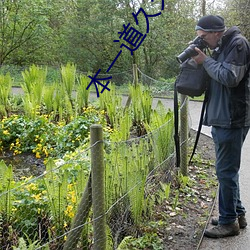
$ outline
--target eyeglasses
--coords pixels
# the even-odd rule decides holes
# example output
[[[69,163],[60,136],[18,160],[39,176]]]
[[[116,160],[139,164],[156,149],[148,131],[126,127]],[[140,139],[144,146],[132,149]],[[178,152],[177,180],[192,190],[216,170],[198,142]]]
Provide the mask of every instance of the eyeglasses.
[[[207,32],[205,33],[200,35],[199,37],[203,39],[204,39],[210,34],[215,32]]]

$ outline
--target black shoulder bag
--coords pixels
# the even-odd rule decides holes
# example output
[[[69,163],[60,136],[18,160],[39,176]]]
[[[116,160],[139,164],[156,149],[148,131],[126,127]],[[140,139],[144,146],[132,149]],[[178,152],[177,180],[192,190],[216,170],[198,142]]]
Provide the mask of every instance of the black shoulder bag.
[[[203,66],[204,65],[199,65],[191,58],[182,63],[180,67],[180,72],[177,78],[175,83],[177,92],[183,94],[183,95],[187,95],[191,97],[197,96],[201,96],[205,91],[207,87],[207,80],[208,76]]]
[[[207,88],[209,77],[207,73],[203,67],[203,65],[199,65],[191,58],[181,64],[180,68],[181,68],[180,72],[175,82],[174,95],[174,113],[175,133],[174,137],[176,150],[176,166],[179,167],[180,165],[180,153],[179,130],[179,125],[178,121],[179,117],[178,110],[178,93],[192,97],[197,96],[201,96],[204,92],[205,95],[202,107],[199,124],[194,146],[193,151],[190,158],[189,163],[191,162],[197,146],[202,126],[202,123],[206,105],[207,97]]]

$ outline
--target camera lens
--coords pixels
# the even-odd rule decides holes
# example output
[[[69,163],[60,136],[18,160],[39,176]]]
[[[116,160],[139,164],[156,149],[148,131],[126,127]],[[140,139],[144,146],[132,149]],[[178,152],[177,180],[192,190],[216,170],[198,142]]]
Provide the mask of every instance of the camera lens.
[[[177,56],[177,60],[179,63],[183,63],[185,61],[189,58],[194,56],[198,54],[195,50],[194,48],[197,46],[195,44],[191,44],[189,47],[184,50],[181,54]]]

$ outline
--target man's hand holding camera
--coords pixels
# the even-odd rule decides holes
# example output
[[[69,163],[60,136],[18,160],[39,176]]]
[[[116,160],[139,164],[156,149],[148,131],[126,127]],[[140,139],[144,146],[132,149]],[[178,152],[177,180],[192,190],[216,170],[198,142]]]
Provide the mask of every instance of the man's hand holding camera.
[[[198,55],[200,50],[200,52],[205,49],[206,49],[208,44],[200,37],[198,35],[194,40],[190,42],[188,47],[180,54],[177,57],[178,62],[181,63],[182,63],[188,59],[197,55],[198,52]],[[199,51],[196,51],[196,48],[199,48]]]
[[[194,47],[195,51],[199,54],[197,55],[193,57],[192,57],[195,61],[197,64],[203,64],[203,63],[205,60],[207,56],[206,54],[202,52],[199,48],[195,47],[195,49]]]

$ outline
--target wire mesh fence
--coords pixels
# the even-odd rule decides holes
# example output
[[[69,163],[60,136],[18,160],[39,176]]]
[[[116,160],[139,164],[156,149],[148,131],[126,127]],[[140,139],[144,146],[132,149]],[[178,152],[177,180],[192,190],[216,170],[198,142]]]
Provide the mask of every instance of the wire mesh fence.
[[[126,236],[135,235],[138,226],[142,220],[147,220],[154,212],[153,206],[161,183],[171,181],[171,174],[174,167],[174,158],[172,134],[170,124],[166,124],[157,130],[143,137],[116,143],[105,142],[105,213],[97,218],[93,219],[93,210],[91,205],[94,198],[98,204],[101,200],[98,193],[92,197],[94,187],[91,185],[89,160],[84,159],[90,155],[89,149],[81,153],[82,160],[75,162],[55,162],[51,160],[47,162],[45,171],[42,175],[31,178],[25,178],[20,181],[20,186],[14,189],[11,188],[14,181],[13,171],[2,162],[1,188],[5,190],[0,196],[1,212],[1,249],[11,249],[15,246],[20,246],[22,242],[28,246],[33,245],[35,249],[92,249],[94,242],[93,224],[98,222],[105,214],[106,217],[107,249],[116,249]],[[103,235],[97,235],[96,241],[103,241]],[[169,132],[169,138],[163,137]],[[66,239],[72,237],[69,244]],[[102,158],[97,157],[97,162]]]
[[[163,125],[147,128],[151,132],[139,137],[121,141],[110,140],[106,138],[96,140],[97,145],[102,145],[94,155],[92,151],[95,143],[88,148],[80,148],[74,153],[74,157],[68,156],[60,160],[48,159],[42,167],[44,173],[34,176],[17,178],[11,166],[2,161],[0,167],[0,245],[1,249],[99,249],[119,249],[120,245],[124,243],[128,237],[135,237],[142,232],[137,230],[143,221],[150,220],[154,214],[154,206],[156,201],[162,198],[162,183],[170,183],[175,169],[175,159],[173,135],[174,133],[173,114],[169,113],[166,117],[166,121]],[[103,161],[104,177],[103,181],[97,178],[97,182],[92,179],[103,170],[98,169],[93,172],[93,166],[99,165]],[[99,211],[96,216],[94,210],[103,206],[103,195],[104,193],[104,211]],[[182,103],[181,109],[185,107],[185,102]],[[182,145],[186,143],[184,139]]]

